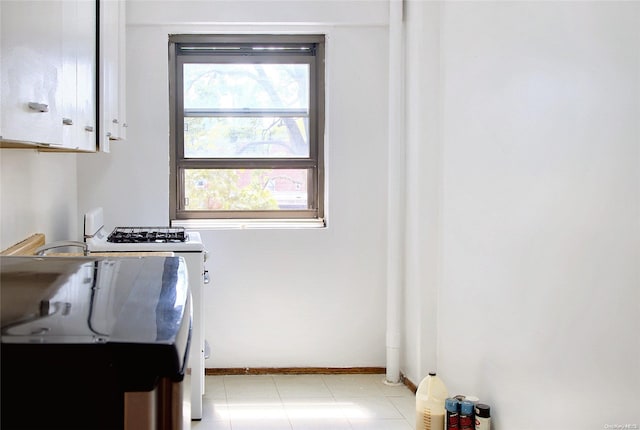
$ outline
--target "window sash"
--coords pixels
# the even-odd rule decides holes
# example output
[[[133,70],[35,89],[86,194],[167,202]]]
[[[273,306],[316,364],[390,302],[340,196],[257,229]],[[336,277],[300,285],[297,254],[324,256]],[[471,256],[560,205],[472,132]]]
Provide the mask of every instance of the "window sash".
[[[319,209],[315,203],[318,199],[314,187],[308,184],[317,177],[317,169],[310,168],[307,179],[307,192],[308,208],[291,210],[289,209],[267,210],[186,210],[184,193],[185,187],[183,182],[184,178],[184,168],[180,168],[178,176],[179,185],[179,208],[177,212],[179,219],[198,219],[217,218],[230,219],[234,218],[243,219],[272,218],[287,219],[319,218]],[[292,169],[291,165],[282,167],[286,169]],[[224,166],[225,171],[230,167]]]
[[[251,112],[258,113],[262,116],[269,116],[270,109],[249,109],[245,110],[233,109],[228,110],[218,109],[184,109],[183,76],[183,65],[190,63],[212,64],[227,63],[239,63],[254,64],[265,63],[274,64],[279,62],[284,64],[291,63],[308,63],[310,67],[309,86],[309,109],[304,116],[317,119],[309,122],[310,127],[309,134],[310,138],[309,145],[309,158],[317,159],[319,155],[318,120],[320,112],[318,108],[318,93],[316,62],[315,57],[309,57],[304,59],[298,58],[293,59],[280,56],[273,56],[259,59],[263,61],[249,61],[251,58],[240,56],[233,56],[222,58],[215,56],[205,55],[196,57],[184,56],[177,57],[175,73],[177,89],[176,100],[176,113],[180,116],[181,124],[184,117],[197,116],[206,117],[208,112],[212,113],[212,117],[223,116],[223,112],[229,112],[229,117],[242,116],[250,116]],[[177,131],[177,154],[178,160],[184,159],[184,132],[182,128]],[[291,110],[285,113],[287,117],[293,116],[297,110]],[[283,109],[273,109],[274,111]]]

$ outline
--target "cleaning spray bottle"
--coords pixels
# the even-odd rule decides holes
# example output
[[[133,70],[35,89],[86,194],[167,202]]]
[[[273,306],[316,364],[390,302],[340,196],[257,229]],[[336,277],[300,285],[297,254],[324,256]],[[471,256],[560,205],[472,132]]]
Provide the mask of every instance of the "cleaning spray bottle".
[[[447,388],[444,383],[434,372],[430,372],[420,383],[416,392],[416,430],[444,430],[445,414],[445,401],[448,396]]]

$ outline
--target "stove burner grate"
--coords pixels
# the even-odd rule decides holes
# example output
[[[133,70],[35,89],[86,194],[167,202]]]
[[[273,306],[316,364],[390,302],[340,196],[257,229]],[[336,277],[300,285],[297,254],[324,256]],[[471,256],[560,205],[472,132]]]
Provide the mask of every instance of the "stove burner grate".
[[[113,243],[178,243],[185,242],[187,238],[184,227],[116,227],[108,237],[106,241]]]

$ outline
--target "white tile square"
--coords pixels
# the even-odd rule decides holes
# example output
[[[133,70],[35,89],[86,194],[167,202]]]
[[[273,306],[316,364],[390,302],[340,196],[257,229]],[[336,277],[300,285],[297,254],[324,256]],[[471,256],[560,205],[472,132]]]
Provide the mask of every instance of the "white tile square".
[[[285,420],[235,420],[231,422],[232,430],[290,430],[292,429],[291,425],[288,420],[284,419]]]
[[[204,396],[202,405],[203,409],[203,418],[202,416],[203,421],[228,421],[228,406],[226,400],[222,399],[223,400],[210,399]]]
[[[233,422],[249,420],[250,421],[267,421],[284,419],[288,419],[287,414],[283,405],[279,400],[263,399],[255,399],[241,400],[239,399],[234,401],[230,400],[228,401],[225,418]]]
[[[356,397],[349,399],[343,399],[339,400],[347,418],[356,420],[363,419],[377,420],[384,419],[400,419],[404,420],[404,418],[395,406],[384,396],[374,396],[372,397]]]
[[[204,397],[212,399],[226,399],[226,392],[224,382],[224,377],[216,375],[205,376],[205,388]]]
[[[226,397],[228,401],[237,400],[260,399],[280,399],[274,380],[271,375],[232,375],[224,377],[224,384],[226,393]]]
[[[279,394],[282,399],[306,397],[323,397],[332,398],[332,394],[331,392],[325,383],[321,375],[274,375],[273,377]]]
[[[343,402],[339,402],[331,397],[317,397],[313,398],[308,398],[288,399],[283,401],[284,408],[290,420],[296,420],[300,421],[307,420],[331,420],[335,419],[342,420],[346,420],[347,416],[345,414]]]
[[[322,375],[325,383],[335,398],[368,397],[375,395],[384,396],[379,384],[375,382],[371,375],[364,375],[356,374],[354,375],[349,374],[345,375]]]
[[[354,430],[412,430],[413,428],[404,420],[351,420],[351,428]]]
[[[391,403],[395,406],[405,419],[410,422],[414,422],[416,415],[416,403],[415,396],[413,395],[411,396],[389,396],[388,398]]]
[[[293,430],[351,430],[352,426],[347,419],[327,419],[325,420],[290,420],[291,424]]]

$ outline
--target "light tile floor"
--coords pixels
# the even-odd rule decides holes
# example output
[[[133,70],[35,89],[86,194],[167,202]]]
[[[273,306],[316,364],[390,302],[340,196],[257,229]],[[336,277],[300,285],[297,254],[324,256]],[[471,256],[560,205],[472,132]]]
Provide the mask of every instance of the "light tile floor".
[[[391,386],[384,384],[384,374],[365,375],[361,374],[329,375],[310,374],[306,375],[274,375],[206,376],[206,386],[203,401],[203,420],[192,422],[192,430],[313,430],[410,430],[415,429],[415,395],[403,385]]]

